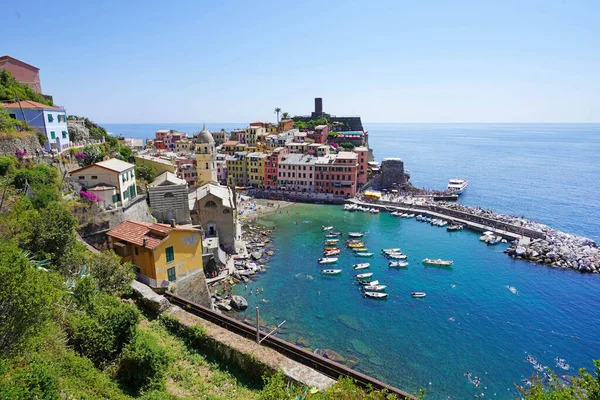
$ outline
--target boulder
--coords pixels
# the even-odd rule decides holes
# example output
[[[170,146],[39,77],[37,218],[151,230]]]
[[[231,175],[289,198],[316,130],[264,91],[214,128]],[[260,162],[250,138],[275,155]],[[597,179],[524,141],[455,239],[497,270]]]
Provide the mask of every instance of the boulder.
[[[518,246],[515,251],[515,253],[517,256],[521,256],[521,257],[526,254],[526,248],[522,246]]]
[[[164,311],[171,306],[171,303],[163,296],[156,293],[148,286],[142,283],[137,281],[133,281],[131,285],[133,290],[134,296],[142,306],[144,308],[151,312],[158,314],[162,313]]]

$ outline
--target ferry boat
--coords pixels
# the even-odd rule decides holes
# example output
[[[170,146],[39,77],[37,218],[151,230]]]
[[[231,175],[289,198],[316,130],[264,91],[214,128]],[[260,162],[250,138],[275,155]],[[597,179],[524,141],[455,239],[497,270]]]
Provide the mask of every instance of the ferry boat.
[[[466,179],[454,178],[450,179],[447,186],[447,190],[458,195],[462,194],[464,191],[468,186],[468,182]]]
[[[453,261],[449,260],[435,259],[437,260],[425,258],[423,261],[423,264],[427,265],[440,266],[448,266],[448,267],[453,265]]]
[[[365,291],[364,293],[366,297],[372,298],[375,299],[383,299],[387,298],[388,294],[387,293],[377,292]]]

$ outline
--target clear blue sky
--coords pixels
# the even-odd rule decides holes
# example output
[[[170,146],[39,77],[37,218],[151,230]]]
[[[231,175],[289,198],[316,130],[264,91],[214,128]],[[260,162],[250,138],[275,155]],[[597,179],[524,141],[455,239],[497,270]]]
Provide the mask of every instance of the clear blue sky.
[[[366,122],[600,122],[600,1],[567,0],[379,1],[324,0],[320,1],[48,1],[30,1],[4,3],[0,52],[40,67],[43,91],[54,96],[56,104],[64,105],[69,113],[84,115],[101,122],[246,122],[259,119],[274,119],[273,109],[278,106],[294,115],[311,112],[314,97],[323,97],[325,111],[339,115],[361,115]]]

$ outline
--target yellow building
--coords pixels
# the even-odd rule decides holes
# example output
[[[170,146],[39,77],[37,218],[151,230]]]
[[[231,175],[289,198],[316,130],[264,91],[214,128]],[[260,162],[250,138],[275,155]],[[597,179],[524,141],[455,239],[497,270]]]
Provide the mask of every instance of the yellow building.
[[[147,223],[132,221],[125,221],[107,233],[109,240],[109,247],[122,257],[122,262],[132,262],[136,267],[136,273],[140,281],[154,287],[167,286],[170,282],[174,282],[178,279],[203,269],[202,256],[202,233],[200,229],[183,226],[173,226],[165,224]]]
[[[197,172],[197,187],[207,183],[217,183],[217,172],[216,159],[215,142],[213,137],[204,125],[202,130],[196,137],[196,150]]]
[[[248,186],[248,178],[246,160],[246,152],[237,152],[232,156],[226,157],[227,177],[227,186],[231,187],[240,186]]]
[[[148,155],[135,155],[134,157],[136,166],[140,166],[143,165],[155,167],[158,175],[166,171],[176,174],[176,165],[172,162],[166,159],[152,156]]]
[[[252,186],[256,188],[264,188],[265,174],[265,164],[266,154],[259,152],[255,152],[253,153],[249,153],[246,158],[246,167],[248,178],[248,185]]]

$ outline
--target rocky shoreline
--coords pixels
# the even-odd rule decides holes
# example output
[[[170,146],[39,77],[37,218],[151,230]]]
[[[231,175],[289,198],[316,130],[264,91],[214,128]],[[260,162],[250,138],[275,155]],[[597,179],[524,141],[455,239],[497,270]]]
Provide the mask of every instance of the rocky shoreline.
[[[588,238],[564,233],[548,227],[547,226],[546,238],[531,240],[529,244],[513,242],[509,248],[505,250],[506,254],[513,258],[525,260],[554,267],[578,270],[583,273],[600,273],[600,250],[595,242]]]

